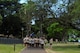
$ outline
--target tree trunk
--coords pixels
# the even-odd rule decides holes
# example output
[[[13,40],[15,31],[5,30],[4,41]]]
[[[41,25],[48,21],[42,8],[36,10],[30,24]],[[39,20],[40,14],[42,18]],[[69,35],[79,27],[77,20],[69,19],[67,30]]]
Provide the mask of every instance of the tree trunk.
[[[43,36],[42,25],[42,24],[41,22],[40,29],[40,36]]]

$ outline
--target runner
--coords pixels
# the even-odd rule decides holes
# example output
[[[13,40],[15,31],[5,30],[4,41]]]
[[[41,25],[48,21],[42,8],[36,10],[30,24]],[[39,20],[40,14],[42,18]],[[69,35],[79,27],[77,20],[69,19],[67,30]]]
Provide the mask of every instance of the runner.
[[[53,38],[51,38],[49,42],[50,44],[50,48],[52,48],[53,40]]]
[[[23,40],[23,43],[25,47],[26,45],[26,36]]]
[[[32,38],[30,36],[29,38],[29,47],[31,47],[31,42]]]
[[[38,47],[39,47],[39,39],[38,38],[34,38],[35,46]]]
[[[28,44],[28,39],[30,39],[26,36],[23,40],[24,46],[27,46]]]
[[[47,39],[44,40],[46,46],[47,42],[48,43]]]
[[[44,48],[44,40],[45,39],[41,38],[39,40],[41,47],[42,48]]]
[[[31,47],[34,47],[34,38],[32,36],[31,41]]]
[[[26,36],[23,40],[23,43],[25,47],[26,45],[26,38],[27,38]]]

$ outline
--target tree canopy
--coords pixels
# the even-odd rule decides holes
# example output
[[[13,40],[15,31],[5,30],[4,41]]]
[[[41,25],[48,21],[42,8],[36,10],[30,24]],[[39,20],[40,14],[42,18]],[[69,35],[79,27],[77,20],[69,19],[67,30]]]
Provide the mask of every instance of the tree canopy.
[[[21,28],[24,28],[24,35],[22,36],[30,35],[33,31],[36,35],[37,34],[40,32],[40,36],[46,35],[48,38],[48,36],[52,37],[56,39],[56,38],[60,40],[64,39],[68,39],[67,38],[69,34],[74,34],[72,33],[79,35],[80,33],[76,33],[79,32],[80,32],[80,10],[79,12],[80,8],[80,4],[79,6],[80,1],[78,0],[61,0],[62,3],[58,3],[61,1],[59,0],[34,0],[36,1],[32,0],[27,0],[27,3],[23,3],[21,4],[20,5],[19,0],[0,0],[0,33],[6,34],[10,34],[8,35],[12,34],[16,37],[21,37]],[[34,22],[36,23],[33,25],[31,24],[33,19]],[[16,31],[18,32],[15,32]]]

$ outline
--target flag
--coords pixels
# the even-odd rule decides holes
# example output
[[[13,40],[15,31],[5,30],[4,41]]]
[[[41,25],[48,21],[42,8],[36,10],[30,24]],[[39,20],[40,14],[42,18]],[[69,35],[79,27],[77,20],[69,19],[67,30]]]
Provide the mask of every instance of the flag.
[[[34,36],[34,32],[30,34],[30,36]]]

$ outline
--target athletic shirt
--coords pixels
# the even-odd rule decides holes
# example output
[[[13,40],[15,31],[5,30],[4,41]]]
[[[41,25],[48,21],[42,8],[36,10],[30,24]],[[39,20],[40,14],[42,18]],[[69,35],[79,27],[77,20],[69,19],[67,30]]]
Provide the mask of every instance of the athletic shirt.
[[[29,38],[29,42],[31,45],[31,40],[33,39]]]
[[[34,39],[35,43],[39,43],[39,39],[36,38]]]
[[[46,44],[48,42],[46,38],[44,41]]]
[[[28,42],[25,40],[27,40],[26,36],[23,40],[24,43]]]
[[[27,44],[29,42],[29,38],[27,36],[26,40]]]
[[[53,43],[53,39],[50,39],[50,43]]]
[[[40,44],[44,44],[44,40],[43,39],[39,39]]]
[[[34,39],[31,39],[31,43],[34,44]]]

